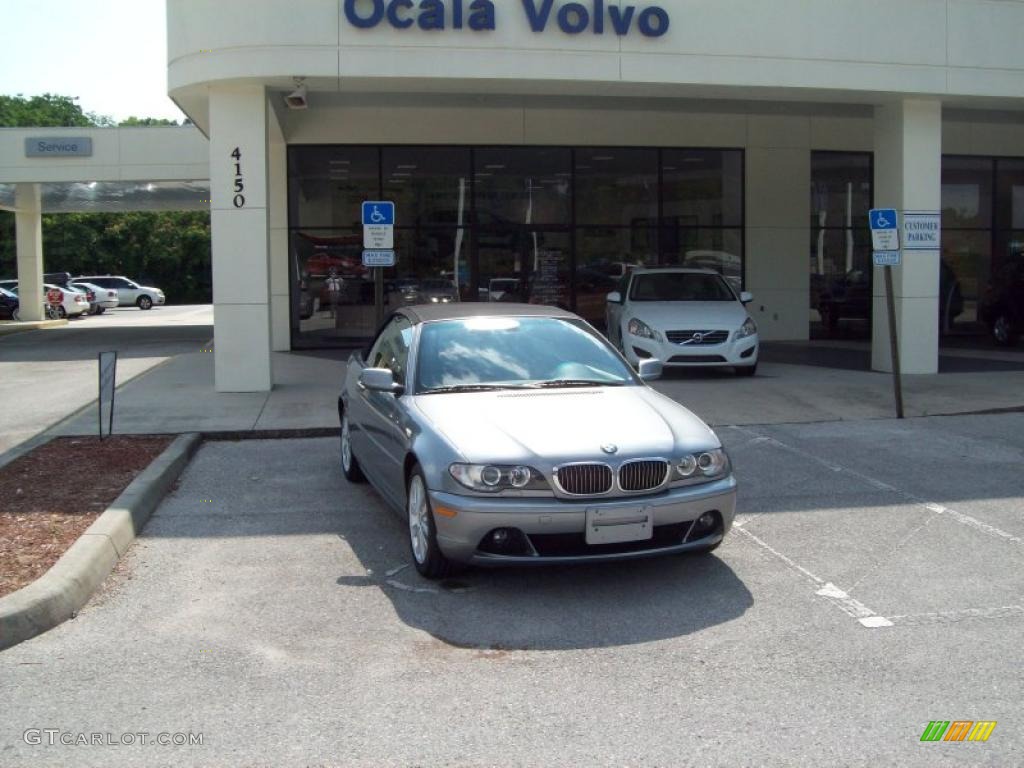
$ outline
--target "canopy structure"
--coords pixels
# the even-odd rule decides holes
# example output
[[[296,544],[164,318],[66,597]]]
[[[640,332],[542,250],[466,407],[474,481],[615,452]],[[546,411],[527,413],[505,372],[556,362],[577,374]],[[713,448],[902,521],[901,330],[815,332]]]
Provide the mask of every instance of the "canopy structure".
[[[133,211],[209,211],[210,186],[208,181],[112,182],[56,182],[40,184],[41,214],[63,213],[115,213]],[[16,184],[0,184],[0,209],[14,211],[16,207]]]

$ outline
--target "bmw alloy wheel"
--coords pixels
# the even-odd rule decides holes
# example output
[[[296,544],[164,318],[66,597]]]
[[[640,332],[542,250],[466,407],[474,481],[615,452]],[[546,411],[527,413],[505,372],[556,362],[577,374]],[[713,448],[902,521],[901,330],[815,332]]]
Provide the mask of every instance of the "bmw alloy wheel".
[[[1005,314],[1000,314],[993,324],[993,335],[996,343],[1002,346],[1006,346],[1010,345],[1011,339],[1010,320]]]
[[[429,510],[423,480],[418,474],[414,474],[410,481],[408,497],[409,532],[413,554],[417,562],[421,565],[425,563],[428,555]]]

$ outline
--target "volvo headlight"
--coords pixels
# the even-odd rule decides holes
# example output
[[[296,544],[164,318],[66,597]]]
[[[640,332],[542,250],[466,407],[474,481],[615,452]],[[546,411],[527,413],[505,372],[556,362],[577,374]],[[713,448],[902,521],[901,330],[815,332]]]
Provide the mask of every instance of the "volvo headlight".
[[[549,485],[541,473],[531,467],[520,465],[485,465],[456,463],[451,465],[449,469],[450,475],[461,485],[476,492],[495,493],[506,490],[549,490]]]
[[[637,318],[633,318],[628,322],[627,329],[630,334],[637,337],[655,340],[659,340],[659,335],[645,323]]]
[[[757,334],[757,327],[752,318],[748,317],[736,334],[736,339],[738,340]]]
[[[691,480],[702,481],[716,479],[727,475],[730,470],[730,464],[727,453],[721,448],[682,456],[675,464],[676,480]]]

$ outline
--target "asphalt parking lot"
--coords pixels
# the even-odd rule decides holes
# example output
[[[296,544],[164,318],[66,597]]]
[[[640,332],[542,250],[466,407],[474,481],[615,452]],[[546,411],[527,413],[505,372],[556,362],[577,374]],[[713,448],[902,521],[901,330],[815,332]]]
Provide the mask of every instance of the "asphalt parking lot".
[[[337,468],[335,439],[207,443],[104,589],[75,620],[0,655],[0,764],[5,765],[762,765],[1019,765],[1024,762],[1022,637],[1024,414],[719,429],[741,480],[738,526],[715,555],[574,568],[467,572],[439,585],[424,581],[408,566],[404,527],[366,486],[347,486]],[[32,728],[74,733],[202,733],[202,746],[55,746],[27,744],[23,732]],[[920,743],[920,735],[930,720],[993,720],[999,722],[987,743]]]

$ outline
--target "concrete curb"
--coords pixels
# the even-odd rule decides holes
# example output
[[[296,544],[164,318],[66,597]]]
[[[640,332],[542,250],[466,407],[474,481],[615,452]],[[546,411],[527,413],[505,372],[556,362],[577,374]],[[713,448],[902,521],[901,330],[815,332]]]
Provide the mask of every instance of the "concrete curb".
[[[14,322],[0,322],[0,336],[10,335],[35,330],[43,330],[66,326],[70,322],[66,319],[59,319],[57,320],[34,321]]]
[[[96,520],[46,573],[30,585],[0,599],[0,651],[44,632],[73,617],[88,600],[131,545],[171,486],[177,479],[200,445],[201,435],[192,433],[180,436],[137,477],[102,515]]]

